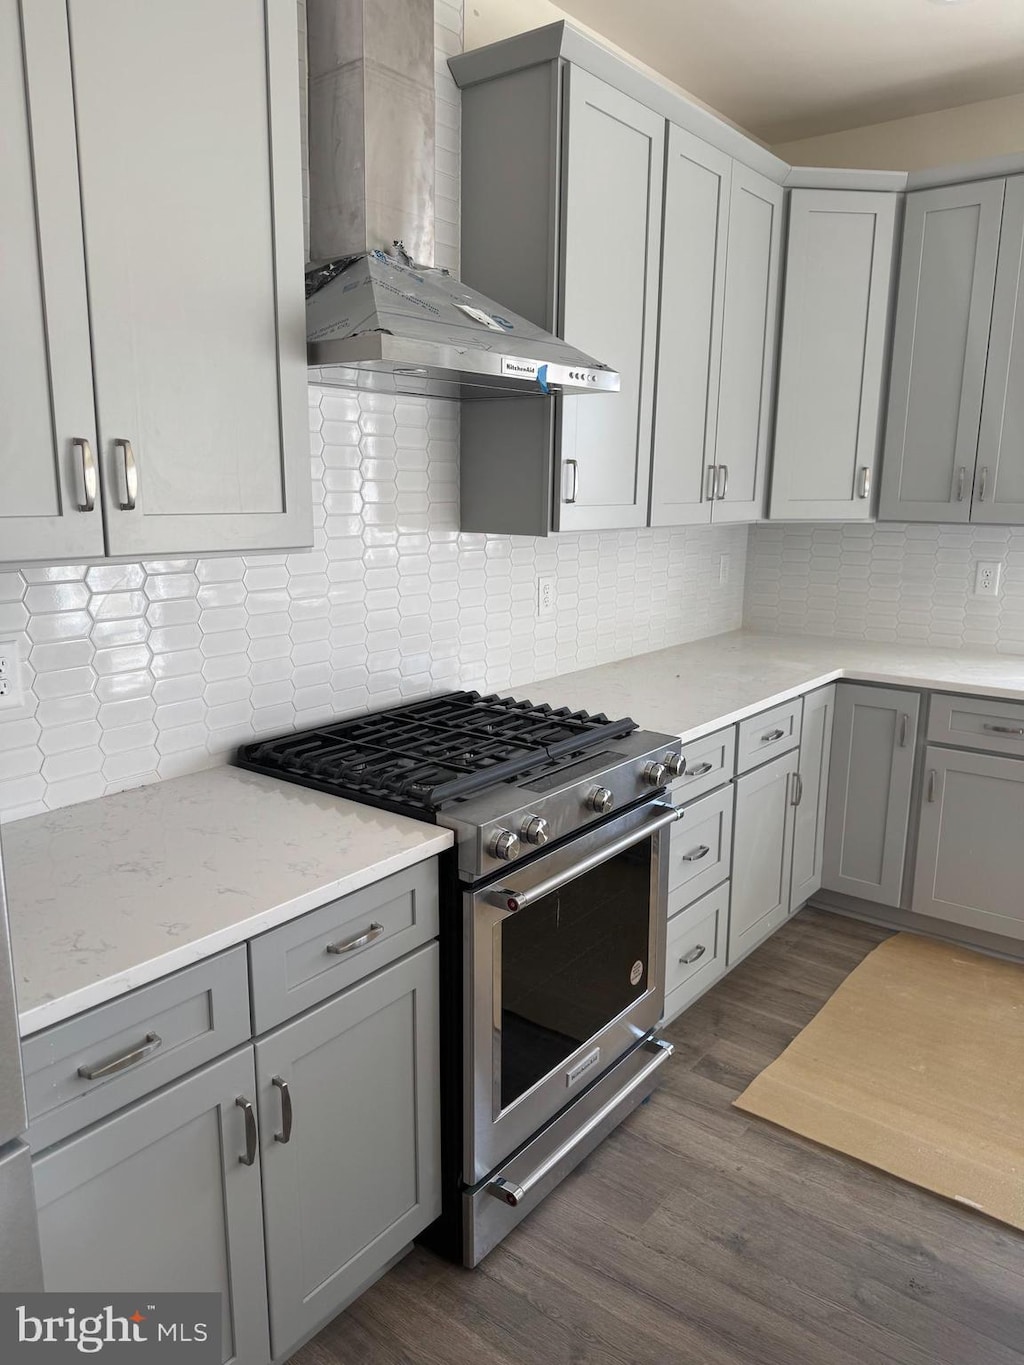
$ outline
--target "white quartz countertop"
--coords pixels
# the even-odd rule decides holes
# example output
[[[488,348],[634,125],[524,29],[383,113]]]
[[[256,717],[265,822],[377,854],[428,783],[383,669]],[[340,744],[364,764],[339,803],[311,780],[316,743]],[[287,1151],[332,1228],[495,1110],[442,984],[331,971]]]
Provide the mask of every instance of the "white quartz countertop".
[[[548,679],[518,681],[509,691],[518,698],[604,712],[612,719],[629,715],[645,729],[660,730],[689,741],[839,678],[917,688],[1024,700],[1024,657],[816,637],[789,636],[737,631]]]
[[[2,842],[22,1036],[30,1034],[233,945],[440,852],[453,843],[448,830],[232,767],[219,767],[3,825]]]

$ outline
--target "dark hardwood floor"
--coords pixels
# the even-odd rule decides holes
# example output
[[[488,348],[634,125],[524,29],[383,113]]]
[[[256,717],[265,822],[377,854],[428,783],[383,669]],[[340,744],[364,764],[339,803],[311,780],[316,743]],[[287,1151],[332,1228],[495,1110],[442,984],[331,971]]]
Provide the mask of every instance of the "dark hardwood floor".
[[[416,1250],[293,1358],[294,1365],[558,1365],[613,1362],[629,1365],[1018,1365],[1024,1362],[1024,1235],[735,1110],[730,1102],[791,1040],[886,931],[824,913],[805,910],[666,1031],[677,1048],[664,1085],[472,1273]]]

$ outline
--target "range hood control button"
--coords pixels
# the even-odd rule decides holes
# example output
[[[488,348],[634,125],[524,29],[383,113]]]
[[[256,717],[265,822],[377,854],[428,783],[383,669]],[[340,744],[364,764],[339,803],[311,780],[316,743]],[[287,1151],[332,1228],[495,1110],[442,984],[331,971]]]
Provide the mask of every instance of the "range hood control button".
[[[523,820],[520,830],[520,836],[527,844],[537,846],[547,844],[549,837],[549,826],[547,820],[539,816],[528,816]]]
[[[614,802],[614,794],[605,787],[598,786],[592,789],[586,799],[585,803],[588,808],[600,814],[605,814],[613,808]]]
[[[520,839],[514,832],[506,830],[498,830],[492,837],[489,847],[489,851],[492,856],[501,860],[508,861],[515,859],[520,854]]]

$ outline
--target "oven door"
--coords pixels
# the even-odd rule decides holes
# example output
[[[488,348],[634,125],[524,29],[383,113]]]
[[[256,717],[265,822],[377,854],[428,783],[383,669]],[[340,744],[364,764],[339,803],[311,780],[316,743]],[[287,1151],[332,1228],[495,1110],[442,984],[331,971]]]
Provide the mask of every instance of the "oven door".
[[[466,1099],[464,1180],[475,1185],[655,1028],[663,1010],[667,879],[667,829],[680,813],[664,802],[650,801],[592,828],[544,856],[464,893],[467,1000],[465,1046]]]

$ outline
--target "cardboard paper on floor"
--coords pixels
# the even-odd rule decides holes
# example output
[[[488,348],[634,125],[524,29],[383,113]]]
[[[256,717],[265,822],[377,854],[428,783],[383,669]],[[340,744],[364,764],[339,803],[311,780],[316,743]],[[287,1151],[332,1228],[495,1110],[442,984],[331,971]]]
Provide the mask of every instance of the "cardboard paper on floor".
[[[742,1109],[1024,1230],[1024,966],[925,938],[901,933],[882,943],[858,966],[780,1057],[762,1072],[734,1103]]]

